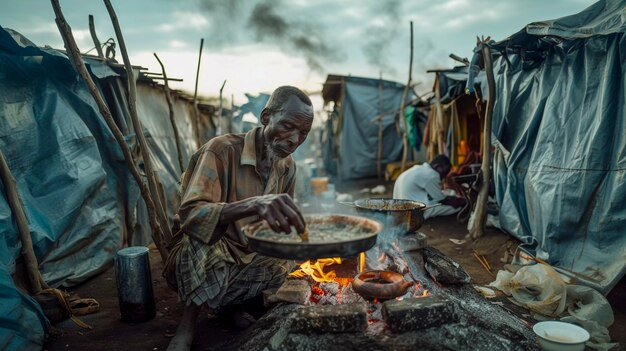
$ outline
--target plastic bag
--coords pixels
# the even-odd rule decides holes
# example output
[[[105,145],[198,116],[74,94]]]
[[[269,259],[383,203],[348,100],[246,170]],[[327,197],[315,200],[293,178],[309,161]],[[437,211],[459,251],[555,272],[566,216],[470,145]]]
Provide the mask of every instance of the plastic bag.
[[[558,316],[564,312],[566,305],[567,291],[566,284],[560,276],[552,267],[542,264],[521,267],[509,280],[509,274],[498,272],[497,280],[489,284],[501,290],[506,294],[512,296],[515,302],[527,308],[536,313],[548,316]]]

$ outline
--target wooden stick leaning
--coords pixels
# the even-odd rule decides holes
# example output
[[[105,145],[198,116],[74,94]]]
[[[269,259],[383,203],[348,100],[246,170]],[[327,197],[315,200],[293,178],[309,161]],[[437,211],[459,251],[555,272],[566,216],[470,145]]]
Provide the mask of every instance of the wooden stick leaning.
[[[216,136],[222,135],[223,131],[222,121],[223,101],[223,90],[226,83],[226,79],[224,81],[220,88],[219,93],[219,102],[218,117],[218,121],[216,131]]]
[[[400,112],[400,117],[402,121],[404,129],[403,138],[403,151],[401,165],[401,172],[405,171],[408,154],[408,126],[404,115],[405,103],[407,97],[408,91],[411,85],[412,77],[413,48],[413,21],[410,21],[410,56],[408,81],[403,92],[401,105]]]
[[[0,174],[6,193],[8,202],[16,222],[22,245],[21,251],[25,264],[29,282],[31,287],[31,292],[35,295],[40,293],[42,288],[49,288],[44,281],[38,268],[38,263],[34,251],[27,218],[18,192],[16,182],[7,163],[2,151],[0,151]]]
[[[144,183],[138,169],[133,160],[132,155],[123,135],[115,122],[109,109],[87,70],[81,56],[71,31],[71,27],[67,24],[60,7],[58,0],[50,0],[56,16],[55,21],[56,22],[65,45],[69,60],[74,68],[82,78],[95,101],[98,106],[100,112],[119,145],[123,153],[125,161],[129,169],[131,174],[137,183],[140,193],[146,204],[147,208],[149,222],[152,230],[152,237],[156,245],[163,260],[167,259],[168,252],[165,246],[163,233],[156,219],[155,206],[148,189]]]
[[[194,92],[193,101],[194,118],[195,118],[194,125],[195,123],[195,133],[197,148],[201,147],[203,143],[203,140],[201,140],[200,129],[200,116],[197,101],[197,93],[199,77],[201,63],[202,51],[204,39],[202,37],[201,39],[199,53],[197,67]],[[212,123],[211,119],[208,120]]]
[[[137,113],[136,104],[136,84],[133,69],[128,56],[124,40],[116,14],[111,4],[110,0],[103,0],[110,16],[122,55],[127,76],[128,90],[129,97],[128,101],[130,116],[137,138],[145,169],[147,175],[149,191],[152,196],[156,212],[156,217],[159,222],[164,237],[164,241],[167,242],[172,238],[171,228],[165,210],[165,199],[161,199],[159,195],[159,183],[158,176],[154,170],[148,145],[143,132],[142,126]]]
[[[89,15],[89,26],[90,34],[94,43],[97,53],[99,57],[104,59],[104,55],[102,51],[101,43],[97,37],[95,30],[94,20],[93,15]]]
[[[156,53],[153,54],[161,67],[163,76],[164,83],[164,87],[166,99],[168,105],[169,115],[170,120],[174,134],[175,142],[177,151],[178,161],[181,173],[185,171],[180,142],[179,139],[179,133],[178,128],[175,122],[174,109],[169,87],[168,82],[168,78],[163,64]]]
[[[483,43],[482,54],[484,62],[484,67],[487,79],[489,97],[487,104],[484,121],[483,132],[483,142],[482,146],[483,152],[480,173],[481,171],[482,180],[476,203],[475,212],[475,218],[470,233],[471,238],[475,239],[483,236],[487,218],[487,207],[490,177],[491,147],[491,122],[496,96],[495,81],[493,71],[491,54],[490,49],[485,43],[491,38],[488,37]]]

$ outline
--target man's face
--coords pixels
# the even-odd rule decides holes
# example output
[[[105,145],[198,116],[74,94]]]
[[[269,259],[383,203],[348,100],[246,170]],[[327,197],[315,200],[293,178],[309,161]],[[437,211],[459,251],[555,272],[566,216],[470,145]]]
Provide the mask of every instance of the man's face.
[[[313,108],[302,102],[297,96],[291,95],[287,100],[281,110],[271,115],[263,116],[262,122],[265,127],[264,132],[264,139],[271,151],[278,157],[283,158],[294,152],[298,146],[304,142],[311,128],[313,120]]]

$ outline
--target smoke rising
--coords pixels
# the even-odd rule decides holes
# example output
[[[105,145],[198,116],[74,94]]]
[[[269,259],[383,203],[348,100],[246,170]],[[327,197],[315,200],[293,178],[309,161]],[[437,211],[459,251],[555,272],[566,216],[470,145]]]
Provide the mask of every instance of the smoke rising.
[[[362,50],[366,57],[369,64],[378,68],[380,72],[395,74],[396,72],[395,68],[388,63],[390,52],[390,47],[399,33],[400,27],[406,24],[401,22],[401,8],[402,4],[400,0],[385,0],[383,1],[377,1],[372,8],[372,19],[370,19],[371,24],[367,28],[363,37],[364,45],[363,43]]]
[[[401,31],[408,25],[402,22],[402,0],[385,0],[357,3],[364,16],[354,23],[359,27],[366,26],[364,30],[360,30],[357,37],[353,39],[357,44],[357,51],[348,53],[346,48],[353,43],[341,42],[347,24],[341,23],[334,26],[332,22],[342,17],[331,16],[319,16],[320,10],[325,10],[329,13],[346,9],[332,2],[317,4],[298,3],[282,0],[232,0],[228,1],[218,0],[198,0],[201,8],[211,21],[211,32],[206,43],[216,47],[249,41],[262,42],[276,45],[285,53],[304,58],[309,68],[320,73],[324,73],[324,67],[330,63],[344,61],[349,54],[358,54],[358,47],[368,63],[378,71],[394,75],[397,70],[389,63],[390,55],[394,55],[391,45],[396,42]]]

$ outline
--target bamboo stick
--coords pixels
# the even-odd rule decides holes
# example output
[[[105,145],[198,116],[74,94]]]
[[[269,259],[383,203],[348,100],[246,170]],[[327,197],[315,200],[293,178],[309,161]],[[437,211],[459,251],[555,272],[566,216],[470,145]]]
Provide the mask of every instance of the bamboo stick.
[[[104,53],[103,55],[101,44],[96,34],[93,15],[90,14],[88,17],[89,19],[89,27],[90,33],[96,49],[99,58],[104,58]]]
[[[47,288],[39,270],[36,256],[34,252],[28,221],[21,201],[17,189],[16,181],[11,172],[2,151],[0,151],[0,175],[5,189],[8,202],[16,222],[22,245],[21,252],[24,260],[32,294],[39,294],[42,290],[42,285]]]
[[[59,4],[59,0],[50,0],[56,17],[54,22],[56,22],[65,45],[68,56],[72,65],[84,81],[90,93],[98,106],[100,112],[119,145],[123,153],[125,161],[140,190],[140,194],[146,203],[149,221],[152,231],[152,236],[163,260],[165,261],[167,257],[167,250],[163,241],[163,235],[156,218],[155,206],[147,187],[144,183],[138,169],[133,160],[132,155],[123,135],[115,122],[109,109],[86,68],[72,34],[71,28],[65,19]]]
[[[166,100],[168,105],[169,115],[170,120],[174,134],[175,141],[177,152],[177,156],[181,174],[184,172],[184,165],[179,137],[179,132],[175,120],[173,104],[170,92],[168,83],[168,79],[165,68],[163,64],[156,53],[153,54],[161,67],[164,81],[164,87]]]
[[[160,198],[158,188],[158,176],[154,170],[149,149],[148,144],[143,133],[143,129],[137,113],[136,104],[136,84],[134,76],[133,68],[130,62],[121,30],[117,16],[111,4],[110,0],[103,0],[111,19],[123,59],[127,76],[128,92],[129,96],[128,103],[131,120],[136,134],[148,181],[148,187],[153,199],[156,211],[157,219],[160,223],[165,242],[167,242],[172,238],[171,228],[166,214],[164,205],[165,201]]]
[[[408,154],[408,126],[404,115],[405,103],[408,93],[408,89],[410,88],[412,79],[412,73],[413,51],[413,21],[410,21],[410,51],[409,70],[408,81],[403,93],[402,97],[402,101],[400,111],[400,117],[402,121],[404,127],[403,140],[403,150],[401,168],[401,172],[405,171]]]
[[[491,54],[490,49],[486,43],[489,39],[489,37],[482,42],[482,53],[488,85],[489,98],[487,102],[483,129],[484,131],[482,147],[483,151],[481,169],[482,180],[476,203],[474,221],[469,235],[474,239],[481,237],[484,233],[487,217],[487,207],[490,177],[491,139],[491,121],[496,97],[495,82],[493,71]]]

